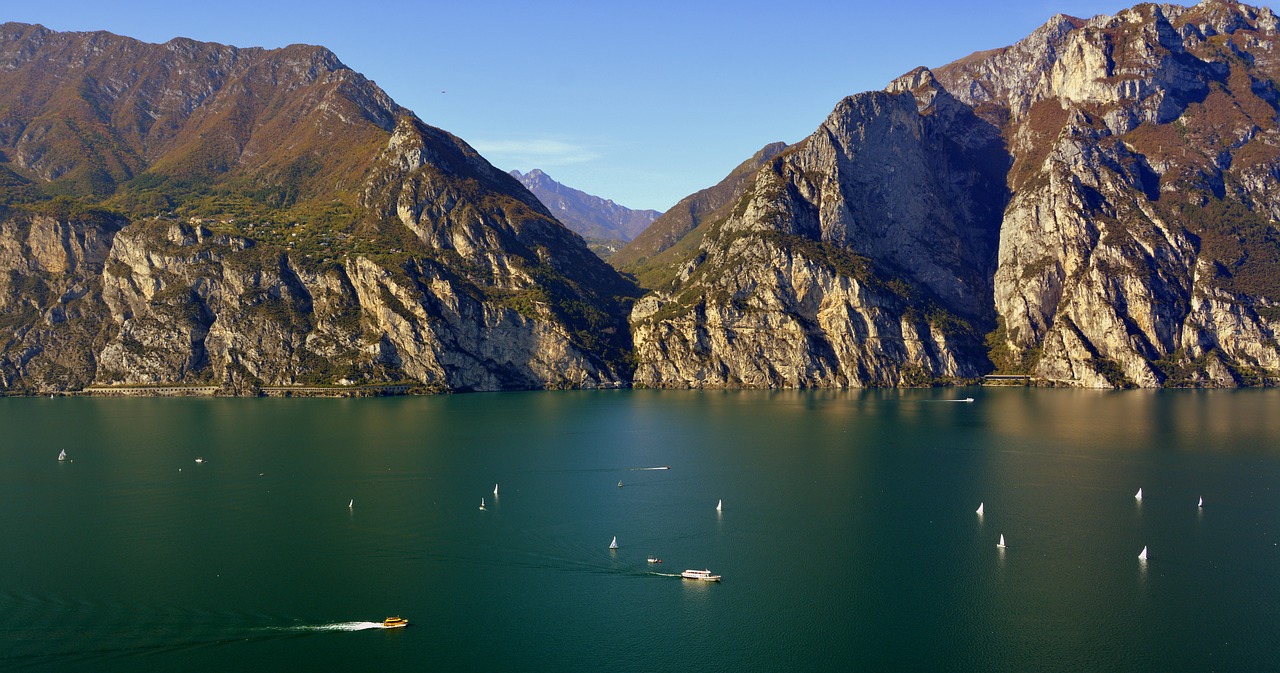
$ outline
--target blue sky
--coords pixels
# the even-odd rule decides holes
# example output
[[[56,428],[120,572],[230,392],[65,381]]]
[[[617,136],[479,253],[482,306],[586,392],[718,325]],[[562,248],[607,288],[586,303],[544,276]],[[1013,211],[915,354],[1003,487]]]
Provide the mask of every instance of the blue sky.
[[[23,3],[0,12],[0,20],[39,23],[56,30],[105,30],[156,43],[179,36],[240,46],[278,47],[293,43],[323,44],[429,123],[461,136],[501,169],[542,169],[563,183],[632,207],[665,210],[687,194],[712,185],[767,142],[796,142],[812,132],[843,96],[878,88],[917,65],[939,66],[970,53],[1013,44],[1058,12],[1084,17],[1114,13],[1132,3],[1096,0],[936,2],[905,3],[822,0],[712,2],[652,0],[630,2],[332,1],[282,2],[231,0],[209,3],[61,0]]]

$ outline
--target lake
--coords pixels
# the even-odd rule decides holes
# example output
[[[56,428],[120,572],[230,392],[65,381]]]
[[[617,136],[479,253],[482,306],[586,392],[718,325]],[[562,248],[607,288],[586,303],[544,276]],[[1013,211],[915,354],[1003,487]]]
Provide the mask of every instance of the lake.
[[[1280,656],[1280,391],[1104,391],[976,388],[831,392],[581,391],[363,399],[0,398],[0,669],[63,671],[183,670],[696,671],[870,670],[1059,671],[1277,670]],[[679,579],[683,569],[708,569],[724,578],[719,584]],[[368,628],[394,614],[410,619],[408,629]]]

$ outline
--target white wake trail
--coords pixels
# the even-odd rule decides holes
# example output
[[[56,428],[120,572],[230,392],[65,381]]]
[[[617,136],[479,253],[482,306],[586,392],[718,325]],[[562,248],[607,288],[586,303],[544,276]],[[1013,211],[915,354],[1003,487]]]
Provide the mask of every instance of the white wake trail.
[[[347,631],[356,631],[385,628],[381,622],[356,621],[316,625],[311,625],[290,627],[286,627],[288,630],[306,632]]]

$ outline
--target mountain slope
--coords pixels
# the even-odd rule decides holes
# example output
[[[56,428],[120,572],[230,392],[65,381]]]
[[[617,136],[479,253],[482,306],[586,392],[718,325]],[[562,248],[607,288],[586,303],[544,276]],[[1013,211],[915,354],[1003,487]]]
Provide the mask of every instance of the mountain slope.
[[[688,236],[704,223],[721,219],[727,214],[727,209],[737,202],[746,189],[747,180],[765,162],[776,156],[787,147],[784,143],[777,142],[767,145],[732,171],[729,175],[714,186],[695,193],[683,199],[637,236],[634,240],[611,257],[610,261],[615,267],[639,275],[643,284],[645,278],[661,276],[663,268],[671,265],[679,254],[677,250],[661,258],[664,252],[683,241],[694,241],[699,236]]]
[[[817,132],[743,178],[750,187],[725,214],[666,249],[668,258],[641,277],[651,291],[633,310],[638,383],[655,386],[822,386],[915,384],[997,371],[1029,374],[1042,382],[1077,386],[1254,385],[1280,380],[1276,335],[1280,269],[1280,132],[1276,16],[1269,10],[1210,0],[1191,8],[1148,5],[1089,20],[1059,16],[1013,47],[983,52],[932,71],[919,68],[879,91],[844,100]]]
[[[1275,338],[1280,316],[1280,238],[1277,234],[1280,139],[1276,16],[1269,10],[1222,2],[1204,2],[1191,8],[1147,5],[1086,21],[1059,16],[1019,45],[939,69],[938,78],[969,104],[1005,118],[1015,160],[1009,182],[1014,191],[1002,227],[994,300],[1002,327],[992,338],[994,358],[1005,371],[1026,371],[1044,379],[1079,385],[1245,385],[1275,380],[1280,367]]]
[[[605,243],[612,247],[631,240],[651,224],[662,213],[652,210],[632,210],[605,199],[560,184],[539,169],[533,169],[527,175],[513,169],[510,174],[537,197],[562,223],[588,240]]]
[[[0,30],[0,136],[8,205],[0,217],[0,384],[7,390],[68,390],[92,384],[216,384],[227,392],[251,392],[265,385],[404,381],[437,391],[616,385],[626,383],[629,334],[623,317],[631,286],[553,218],[533,195],[458,139],[419,120],[322,48],[298,46],[269,51],[176,40],[156,46],[104,33],[56,33],[37,26],[6,24]]]

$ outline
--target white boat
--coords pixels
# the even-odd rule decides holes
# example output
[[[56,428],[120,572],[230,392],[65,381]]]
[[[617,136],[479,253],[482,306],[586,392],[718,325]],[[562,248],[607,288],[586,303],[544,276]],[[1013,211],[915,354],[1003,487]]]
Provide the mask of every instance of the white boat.
[[[647,562],[652,564],[664,562],[659,558],[652,556],[647,557]]]
[[[980,516],[984,514],[984,503],[980,503],[980,504],[976,511],[976,514]]]
[[[1001,534],[997,546],[999,548],[1006,548],[1005,539],[1003,535],[1004,534]]]
[[[1201,508],[1203,507],[1203,497],[1200,497],[1199,500],[1198,507]]]
[[[717,513],[722,511],[722,499],[718,501],[716,508]]]
[[[201,457],[197,457],[195,460],[196,463],[204,463],[205,461],[206,460]]]
[[[352,509],[353,507],[354,501],[352,498],[349,503],[349,509]]]
[[[479,507],[480,510],[486,510],[485,501],[483,497],[481,503]]]
[[[616,536],[614,536],[612,541],[608,548],[611,550],[615,550],[619,548],[619,545],[618,545]]]
[[[499,491],[498,484],[495,484],[495,487],[493,491],[495,498],[498,497]]]
[[[971,397],[969,397],[964,399],[963,398],[962,402],[968,403],[972,403],[976,400],[975,399]]]
[[[721,575],[713,575],[708,569],[700,570],[687,569],[680,574],[682,578],[687,579],[705,581],[712,581],[717,582],[721,581]]]
[[[1135,499],[1139,501],[1141,501],[1143,497],[1142,488],[1139,488],[1136,494],[1135,495]]]
[[[62,449],[58,457],[59,462],[60,461],[66,461],[67,459],[67,455],[65,449]]]
[[[1138,556],[1139,560],[1143,561],[1147,561],[1148,557],[1148,551],[1145,545],[1143,549]]]
[[[619,488],[623,487],[623,482],[620,480],[617,485]]]

